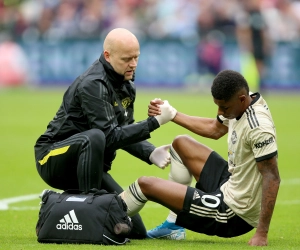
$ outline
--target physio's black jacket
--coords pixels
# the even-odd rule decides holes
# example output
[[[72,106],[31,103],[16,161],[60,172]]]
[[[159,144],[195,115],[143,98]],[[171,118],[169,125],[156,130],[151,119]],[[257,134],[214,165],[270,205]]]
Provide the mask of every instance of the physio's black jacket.
[[[66,139],[75,134],[94,128],[100,129],[104,132],[106,139],[105,160],[104,158],[105,171],[109,170],[117,149],[121,149],[125,150],[136,157],[150,164],[149,157],[155,147],[145,139],[150,138],[150,133],[160,126],[154,117],[149,117],[141,122],[135,123],[133,114],[136,91],[133,81],[123,81],[124,76],[116,73],[108,62],[104,58],[103,53],[100,58],[93,63],[90,68],[76,79],[69,87],[65,93],[60,107],[52,121],[48,124],[46,132],[39,137],[35,145],[35,157],[37,161],[42,158],[53,143]]]

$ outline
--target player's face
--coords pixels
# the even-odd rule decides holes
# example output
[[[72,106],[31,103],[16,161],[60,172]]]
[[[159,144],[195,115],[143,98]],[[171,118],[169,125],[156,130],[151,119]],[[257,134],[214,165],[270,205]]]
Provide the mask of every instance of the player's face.
[[[111,65],[115,71],[119,74],[124,76],[124,81],[127,80],[131,80],[133,77],[135,71],[138,64],[138,59],[140,54],[140,50],[138,45],[134,44],[126,47],[122,46],[121,46],[116,50],[111,53],[107,52],[108,54],[108,60]]]
[[[241,116],[243,114],[244,110],[244,95],[241,99],[241,96],[234,96],[233,98],[228,101],[214,99],[215,104],[218,106],[218,115],[222,115],[224,117],[228,119],[234,119]]]

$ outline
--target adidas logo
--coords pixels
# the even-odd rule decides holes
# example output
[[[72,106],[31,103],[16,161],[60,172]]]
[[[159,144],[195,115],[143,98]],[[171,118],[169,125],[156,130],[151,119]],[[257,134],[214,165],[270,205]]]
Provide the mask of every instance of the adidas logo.
[[[56,225],[56,228],[59,230],[82,230],[82,225],[80,224],[79,223],[75,213],[74,210],[72,210],[67,214],[59,221],[60,223]]]
[[[193,197],[193,200],[197,199],[201,198],[200,197],[199,193],[195,190]]]

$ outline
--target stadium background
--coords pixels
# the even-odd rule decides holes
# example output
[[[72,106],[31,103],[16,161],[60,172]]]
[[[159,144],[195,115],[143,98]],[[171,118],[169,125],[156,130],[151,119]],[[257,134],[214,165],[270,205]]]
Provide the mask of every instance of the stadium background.
[[[64,91],[70,83],[94,61],[98,58],[102,50],[102,41],[108,30],[117,27],[124,27],[136,34],[140,41],[142,52],[136,76],[137,94],[135,119],[139,121],[145,119],[149,100],[155,97],[166,99],[180,111],[193,115],[214,117],[217,109],[212,102],[209,90],[212,78],[221,69],[228,68],[240,71],[246,76],[254,90],[258,82],[272,112],[277,127],[279,150],[279,165],[282,181],[269,236],[270,244],[269,249],[300,249],[299,209],[300,177],[297,157],[300,149],[299,143],[300,133],[298,127],[300,121],[297,112],[300,108],[299,88],[300,84],[299,61],[299,35],[300,20],[299,1],[253,0],[238,1],[234,0],[73,0],[0,0],[0,191],[0,249],[83,249],[83,246],[64,246],[42,245],[36,242],[35,229],[38,213],[38,195],[43,189],[48,188],[38,175],[34,164],[33,145],[59,107]],[[266,44],[265,74],[259,75],[253,57],[244,40],[237,36],[241,28],[249,32],[247,23],[241,22],[248,13],[241,3],[259,4],[266,26],[262,26],[267,35]],[[253,232],[233,239],[223,239],[201,235],[188,231],[186,242],[155,241],[156,249],[198,249],[202,246],[206,249],[244,249]],[[169,173],[143,163],[120,150],[111,173],[124,188],[141,175],[152,175],[167,179]],[[176,135],[187,133],[216,150],[226,158],[226,137],[216,141],[210,140],[194,135],[170,122],[154,132],[150,140],[157,146],[171,142]],[[164,220],[168,210],[150,201],[141,212],[147,228],[152,228]],[[153,249],[153,243],[149,241],[131,241],[124,249]],[[85,246],[84,249],[93,249],[98,246]]]
[[[0,5],[0,50],[1,54],[0,65],[0,85],[25,83],[39,86],[68,84],[98,58],[102,50],[102,40],[110,29],[117,27],[129,28],[139,39],[141,44],[141,54],[139,66],[136,75],[136,83],[142,87],[163,87],[200,89],[209,86],[212,78],[220,69],[229,68],[242,72],[254,86],[259,82],[263,89],[300,89],[300,73],[297,66],[300,62],[300,1],[279,0],[229,0],[225,1],[199,0],[94,0],[87,1],[81,0],[1,0]],[[246,37],[246,33],[252,26],[264,33],[263,50],[265,69],[263,73],[257,72],[253,58],[250,40],[252,36]],[[256,33],[254,41],[258,42],[259,37]],[[256,13],[252,10],[259,10],[261,17]]]

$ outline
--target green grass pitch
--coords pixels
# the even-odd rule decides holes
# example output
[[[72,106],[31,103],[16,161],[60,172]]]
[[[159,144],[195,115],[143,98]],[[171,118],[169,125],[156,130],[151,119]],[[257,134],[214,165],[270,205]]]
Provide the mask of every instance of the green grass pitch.
[[[20,89],[0,89],[0,226],[0,249],[100,249],[98,245],[69,245],[41,244],[36,241],[35,226],[38,216],[39,202],[38,195],[44,188],[49,188],[39,177],[35,168],[33,146],[38,136],[45,131],[47,123],[52,119],[60,104],[64,90],[36,90],[24,88]],[[300,107],[300,94],[266,93],[264,96],[270,106],[277,130],[279,153],[279,167],[282,181],[269,233],[269,249],[300,249],[300,215],[300,176],[298,154],[300,154],[300,134],[299,130],[300,118],[298,114]],[[139,121],[147,118],[147,106],[150,100],[156,97],[167,99],[179,111],[198,116],[215,117],[217,109],[209,93],[206,94],[174,91],[144,91],[137,86],[138,92],[135,108],[136,108],[135,119]],[[187,239],[183,241],[153,240],[133,240],[120,248],[125,249],[244,249],[249,248],[247,243],[255,231],[236,238],[225,239],[197,234],[191,231],[187,231]],[[111,173],[122,186],[126,187],[140,176],[145,175],[156,176],[167,179],[169,169],[161,170],[152,165],[148,165],[119,150]],[[157,146],[170,143],[175,136],[181,134],[189,134],[199,141],[208,145],[225,157],[227,152],[225,137],[217,141],[201,138],[170,122],[153,132],[150,141]],[[148,229],[160,224],[166,217],[169,210],[149,201],[141,212],[145,224]],[[115,249],[115,246],[108,246],[104,249]]]

